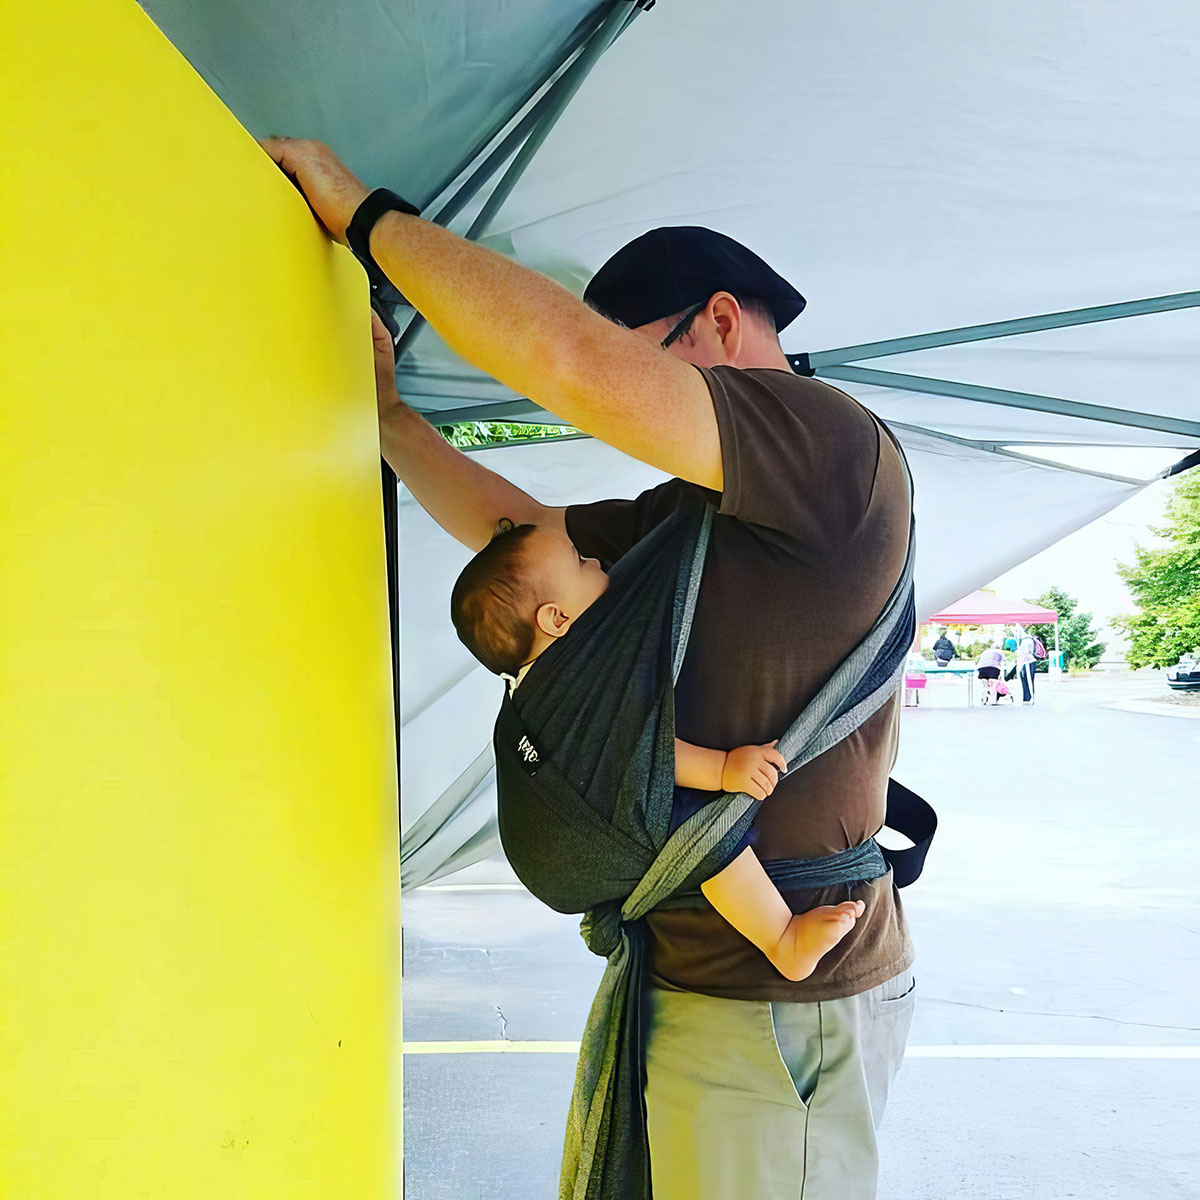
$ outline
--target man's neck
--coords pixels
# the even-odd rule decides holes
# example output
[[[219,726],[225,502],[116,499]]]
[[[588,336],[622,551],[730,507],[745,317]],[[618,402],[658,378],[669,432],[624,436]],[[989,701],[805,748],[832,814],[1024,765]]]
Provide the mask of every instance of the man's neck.
[[[791,372],[792,368],[780,345],[776,342],[772,344],[761,344],[743,348],[743,352],[738,356],[738,360],[734,365],[739,369],[777,369]]]

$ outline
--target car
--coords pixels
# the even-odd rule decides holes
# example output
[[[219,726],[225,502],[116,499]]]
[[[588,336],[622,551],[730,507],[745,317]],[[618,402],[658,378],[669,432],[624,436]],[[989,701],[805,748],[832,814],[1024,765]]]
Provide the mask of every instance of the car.
[[[1200,653],[1189,658],[1185,657],[1174,666],[1167,669],[1166,676],[1169,687],[1175,690],[1188,691],[1200,691]]]

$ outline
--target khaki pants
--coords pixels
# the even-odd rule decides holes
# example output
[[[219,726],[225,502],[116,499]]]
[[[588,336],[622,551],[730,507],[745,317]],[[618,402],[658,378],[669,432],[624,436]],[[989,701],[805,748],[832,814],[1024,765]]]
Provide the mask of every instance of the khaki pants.
[[[914,976],[907,970],[869,992],[838,1000],[807,1003],[726,1000],[690,993],[651,989],[648,1001],[647,1072],[646,1096],[654,1200],[875,1200],[878,1169],[876,1135],[891,1083],[903,1057],[914,1006]]]

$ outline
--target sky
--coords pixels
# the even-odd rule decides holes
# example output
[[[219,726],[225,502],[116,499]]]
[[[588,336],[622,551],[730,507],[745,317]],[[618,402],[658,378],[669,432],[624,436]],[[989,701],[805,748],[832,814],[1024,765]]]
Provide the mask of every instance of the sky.
[[[1106,628],[1113,615],[1135,609],[1131,597],[1116,571],[1116,562],[1132,562],[1134,543],[1150,544],[1159,542],[1148,527],[1162,522],[1168,485],[1158,480],[1101,518],[1008,571],[987,586],[999,596],[1018,600],[1035,597],[1052,585],[1060,587],[1080,601],[1080,610],[1093,612],[1095,626],[1104,630],[1101,636],[1110,642],[1107,659],[1126,642],[1123,635]],[[1086,468],[1139,478],[1150,478],[1185,455],[1186,451],[1138,448],[1078,447],[1039,451],[1039,456]]]

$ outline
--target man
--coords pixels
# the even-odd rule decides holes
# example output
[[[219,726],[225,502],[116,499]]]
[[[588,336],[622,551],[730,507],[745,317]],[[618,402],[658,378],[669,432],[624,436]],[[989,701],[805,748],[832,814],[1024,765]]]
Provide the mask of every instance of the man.
[[[947,629],[943,627],[933,648],[934,655],[937,666],[943,668],[949,665],[950,661],[957,656],[957,650],[947,634]]]
[[[803,297],[748,249],[709,230],[655,230],[618,251],[588,286],[589,307],[534,272],[407,213],[387,209],[321,144],[271,138],[262,145],[298,184],[329,233],[341,242],[350,234],[452,348],[473,364],[588,433],[675,477],[637,498],[550,509],[449,446],[396,396],[388,338],[377,338],[382,452],[414,495],[446,530],[473,550],[486,544],[502,522],[545,524],[567,532],[581,554],[610,565],[698,486],[718,505],[689,647],[675,690],[677,735],[702,746],[762,744],[781,734],[878,617],[903,567],[911,518],[901,458],[878,422],[855,401],[821,382],[792,374],[776,335],[805,306]],[[810,1200],[867,1200],[876,1194],[876,1130],[913,1013],[912,947],[889,875],[866,885],[786,893],[793,912],[854,898],[867,906],[856,928],[803,982],[791,983],[713,910],[653,911],[648,918],[652,983],[648,1004],[646,1104],[655,1200],[800,1197]],[[897,749],[899,693],[855,731],[806,766],[785,775],[759,815],[757,849],[763,859],[822,857],[859,845],[882,827],[888,775]]]
[[[1035,698],[1034,681],[1037,660],[1034,637],[1022,628],[1018,627],[1018,644],[1016,650],[1017,667],[1021,682],[1023,697],[1023,704],[1032,704]]]

